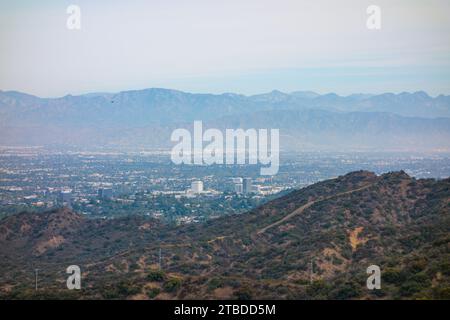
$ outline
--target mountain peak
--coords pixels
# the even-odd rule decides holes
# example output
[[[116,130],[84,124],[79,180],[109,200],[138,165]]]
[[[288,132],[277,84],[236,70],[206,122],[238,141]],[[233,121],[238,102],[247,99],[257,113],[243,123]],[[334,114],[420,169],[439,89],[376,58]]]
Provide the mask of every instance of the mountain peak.
[[[295,97],[307,99],[313,99],[320,96],[318,93],[311,91],[293,91],[295,92],[291,92],[291,95]]]
[[[426,99],[432,98],[424,91],[417,91],[413,93],[413,95],[423,98],[428,98]]]

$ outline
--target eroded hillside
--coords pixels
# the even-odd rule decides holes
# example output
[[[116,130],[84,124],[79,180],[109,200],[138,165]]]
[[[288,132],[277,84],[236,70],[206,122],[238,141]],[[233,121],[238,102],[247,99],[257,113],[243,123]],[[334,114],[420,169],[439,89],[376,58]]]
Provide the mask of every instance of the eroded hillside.
[[[20,214],[3,219],[0,223],[1,287],[3,297],[16,298],[20,297],[174,299],[203,298],[338,299],[391,298],[450,298],[449,216],[450,210],[450,180],[415,180],[403,172],[394,172],[378,176],[370,172],[358,171],[330,180],[324,181],[286,195],[248,213],[211,220],[205,223],[175,227],[142,218],[132,218],[109,220],[90,220],[64,209],[44,214]],[[65,268],[73,263],[79,265],[83,273],[83,290],[75,292],[65,289]],[[366,287],[366,268],[373,264],[380,266],[382,273],[382,290],[369,291]],[[34,292],[34,268],[39,268],[42,279],[38,293]]]

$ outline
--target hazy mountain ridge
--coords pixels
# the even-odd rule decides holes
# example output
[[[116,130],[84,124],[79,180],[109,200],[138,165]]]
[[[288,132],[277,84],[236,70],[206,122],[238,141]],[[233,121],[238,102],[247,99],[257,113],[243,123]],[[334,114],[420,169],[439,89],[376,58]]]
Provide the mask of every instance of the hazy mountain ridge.
[[[450,180],[415,179],[402,172],[394,172],[378,176],[370,172],[360,171],[312,185],[274,200],[249,213],[216,219],[200,224],[175,227],[158,225],[155,221],[138,218],[117,219],[108,221],[88,220],[73,213],[57,211],[40,217],[36,214],[21,214],[4,218],[0,223],[1,232],[8,236],[0,238],[0,262],[3,273],[0,277],[0,295],[7,297],[33,297],[33,266],[40,267],[42,275],[40,296],[82,298],[175,298],[179,299],[206,298],[258,298],[293,299],[330,298],[334,299],[383,298],[450,298],[450,259],[448,230],[450,226]],[[78,264],[84,272],[83,291],[75,292],[64,289],[65,265]],[[365,287],[366,269],[371,264],[379,265],[382,271],[382,291],[370,291]],[[48,234],[64,237],[50,245],[41,245]],[[162,270],[158,269],[158,251],[162,249]],[[21,243],[22,233],[30,233],[26,241]]]
[[[450,150],[450,96],[429,97],[425,92],[374,95],[356,94],[344,97],[333,94],[319,95],[313,92],[294,92],[290,94],[278,91],[252,96],[225,93],[220,95],[187,93],[175,90],[153,88],[115,93],[95,93],[77,96],[68,96],[57,98],[41,98],[17,92],[0,92],[0,145],[63,145],[120,147],[124,145],[151,148],[171,146],[170,133],[174,128],[190,126],[195,119],[205,121],[205,126],[235,128],[279,128],[285,140],[280,141],[284,149],[296,149],[303,148],[328,149],[332,148],[406,150],[413,148],[429,150]]]
[[[250,96],[230,93],[218,94],[197,94],[168,89],[151,88],[140,90],[124,91],[116,93],[94,93],[75,96],[69,95],[58,98],[42,98],[14,91],[0,91],[0,104],[1,108],[11,107],[22,108],[17,111],[28,111],[38,108],[44,108],[44,112],[53,108],[55,112],[65,112],[68,117],[71,108],[78,108],[81,112],[88,106],[92,107],[91,113],[95,113],[99,107],[104,108],[109,111],[116,112],[118,107],[131,109],[125,111],[151,111],[156,113],[150,121],[158,121],[167,120],[171,122],[180,121],[176,116],[166,120],[160,112],[170,112],[181,111],[185,116],[189,114],[190,119],[182,118],[181,120],[190,121],[200,116],[205,120],[235,113],[243,113],[266,110],[278,110],[281,104],[282,109],[293,109],[318,108],[333,111],[388,112],[404,116],[432,118],[441,117],[450,117],[450,96],[440,95],[434,98],[422,91],[411,93],[404,92],[399,94],[387,93],[377,95],[365,94],[354,94],[347,96],[342,96],[332,93],[322,95],[309,91],[298,91],[290,93],[284,93],[277,90],[267,93]]]

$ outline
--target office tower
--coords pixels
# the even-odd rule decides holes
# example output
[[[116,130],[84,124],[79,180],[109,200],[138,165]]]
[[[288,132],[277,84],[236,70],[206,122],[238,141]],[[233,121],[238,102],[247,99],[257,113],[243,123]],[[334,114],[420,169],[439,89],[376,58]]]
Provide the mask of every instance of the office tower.
[[[243,190],[244,194],[247,194],[252,193],[252,179],[250,178],[244,178],[243,181]]]
[[[98,191],[98,197],[102,199],[111,199],[113,196],[113,192],[112,188],[100,188]]]
[[[192,193],[199,193],[203,192],[203,182],[201,181],[193,181],[191,184],[191,189]]]
[[[235,193],[241,194],[243,191],[243,184],[241,183],[237,183],[234,185],[234,189]]]
[[[58,197],[58,201],[62,204],[69,204],[71,203],[72,195],[72,191],[70,190],[61,190]]]
[[[241,183],[242,185],[243,179],[240,177],[234,177],[236,178],[232,178],[232,180],[234,184],[238,184]]]

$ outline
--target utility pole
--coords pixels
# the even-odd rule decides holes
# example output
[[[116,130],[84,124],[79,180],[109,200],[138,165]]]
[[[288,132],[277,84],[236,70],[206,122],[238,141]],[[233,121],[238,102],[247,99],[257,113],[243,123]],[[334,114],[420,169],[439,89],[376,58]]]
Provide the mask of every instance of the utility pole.
[[[310,264],[310,284],[314,283],[313,282],[313,272],[314,274],[313,265],[313,259],[311,259]]]
[[[35,291],[39,290],[38,289],[38,270],[40,269],[35,269]]]
[[[161,271],[162,267],[162,251],[160,246],[159,251],[159,268]]]

